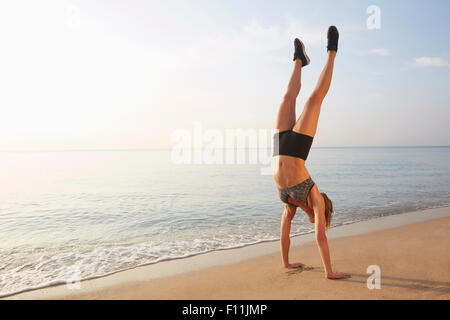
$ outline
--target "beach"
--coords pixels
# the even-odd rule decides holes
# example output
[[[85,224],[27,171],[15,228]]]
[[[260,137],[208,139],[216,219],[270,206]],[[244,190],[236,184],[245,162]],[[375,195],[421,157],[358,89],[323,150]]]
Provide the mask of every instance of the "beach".
[[[0,188],[0,297],[59,284],[63,284],[72,279],[80,279],[84,282],[80,293],[84,291],[86,280],[153,264],[150,271],[136,277],[120,272],[137,281],[151,277],[175,275],[157,268],[176,270],[181,261],[196,261],[202,257],[212,257],[221,264],[239,262],[234,258],[244,252],[246,258],[279,251],[280,220],[283,209],[272,175],[261,174],[261,166],[252,164],[234,165],[176,165],[171,162],[171,150],[115,151],[30,152],[3,152],[0,157],[0,174],[4,182]],[[310,153],[310,172],[321,192],[325,192],[331,197],[335,210],[329,236],[333,237],[340,230],[346,230],[346,236],[359,229],[362,222],[403,213],[450,206],[450,147],[386,147],[312,148]],[[315,230],[306,215],[300,211],[292,221],[291,232],[294,246],[300,244]],[[182,267],[184,272],[194,270]],[[176,261],[173,268],[169,260]],[[369,227],[366,232],[375,231]]]
[[[431,7],[422,1],[385,1],[382,5],[354,2],[321,1],[275,1],[255,4],[239,1],[177,1],[169,5],[162,1],[137,1],[131,5],[117,1],[49,2],[47,6],[26,0],[27,5],[0,5],[0,22],[5,30],[1,75],[0,160],[0,300],[132,300],[353,299],[450,299],[450,100],[448,81],[450,43],[445,42],[450,1],[436,0]],[[300,207],[289,225],[290,261],[286,261],[286,195],[312,209],[324,199],[328,242],[317,245],[316,234],[322,241],[323,232]],[[325,276],[321,252],[330,278],[351,276],[347,279],[331,280]],[[287,269],[283,265],[302,267]]]
[[[352,274],[350,279],[335,281],[325,279],[321,260],[312,233],[291,238],[290,261],[304,263],[308,268],[288,269],[282,268],[278,240],[229,250],[221,250],[182,259],[178,259],[135,268],[96,279],[81,281],[78,289],[74,284],[55,286],[26,292],[10,296],[4,299],[224,299],[228,300],[239,299],[450,299],[450,253],[450,208],[445,207],[387,216],[333,228],[328,231],[328,237],[332,262],[334,270]],[[367,280],[371,274],[367,273],[367,267],[376,265],[381,273],[380,289],[368,289]]]

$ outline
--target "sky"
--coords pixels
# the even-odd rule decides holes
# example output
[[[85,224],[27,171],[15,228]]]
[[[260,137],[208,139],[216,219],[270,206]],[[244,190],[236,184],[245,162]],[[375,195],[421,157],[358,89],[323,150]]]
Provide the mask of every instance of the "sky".
[[[323,103],[314,147],[362,146],[425,146],[450,145],[450,42],[448,37],[450,1],[298,1],[54,1],[18,1],[0,2],[0,150],[56,150],[169,148],[174,145],[173,133],[178,130],[193,131],[194,123],[201,123],[203,129],[226,130],[232,128],[271,130],[292,70],[293,40],[296,36],[303,40],[312,63],[302,71],[302,88],[297,101],[297,116],[311,93],[326,59],[326,32],[329,25],[336,25],[341,33],[331,88]],[[380,11],[379,28],[368,28],[367,21],[372,14],[366,12],[369,5],[377,5]]]

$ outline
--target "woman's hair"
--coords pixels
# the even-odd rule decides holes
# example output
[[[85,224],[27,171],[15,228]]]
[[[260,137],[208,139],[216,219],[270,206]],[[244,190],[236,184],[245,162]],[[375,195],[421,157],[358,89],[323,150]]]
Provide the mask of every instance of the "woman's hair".
[[[325,205],[325,209],[326,227],[328,229],[330,227],[332,218],[333,208],[333,204],[332,202],[325,193],[322,192],[321,194],[323,197]]]

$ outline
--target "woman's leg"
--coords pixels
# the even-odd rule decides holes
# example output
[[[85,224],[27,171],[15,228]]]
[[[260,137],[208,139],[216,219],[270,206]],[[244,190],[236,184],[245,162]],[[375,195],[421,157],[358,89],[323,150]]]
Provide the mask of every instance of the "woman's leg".
[[[302,62],[299,58],[294,61],[294,68],[289,82],[288,87],[278,111],[275,129],[278,129],[281,133],[281,131],[290,130],[294,127],[296,121],[295,108],[296,103],[296,99],[300,91],[301,85],[301,78]]]
[[[332,77],[333,70],[336,51],[329,50],[327,60],[324,68],[320,76],[317,84],[311,96],[306,103],[302,113],[294,126],[292,130],[300,133],[314,137],[317,129],[317,125],[320,112],[321,104],[327,93],[329,89]]]

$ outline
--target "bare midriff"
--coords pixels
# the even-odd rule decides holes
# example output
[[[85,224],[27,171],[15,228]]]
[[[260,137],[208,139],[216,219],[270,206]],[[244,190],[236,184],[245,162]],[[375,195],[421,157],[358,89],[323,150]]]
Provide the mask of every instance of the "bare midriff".
[[[290,156],[282,155],[278,155],[274,157],[274,172],[273,176],[278,188],[282,189],[294,186],[309,178],[309,174],[305,166],[305,160],[298,158]]]

